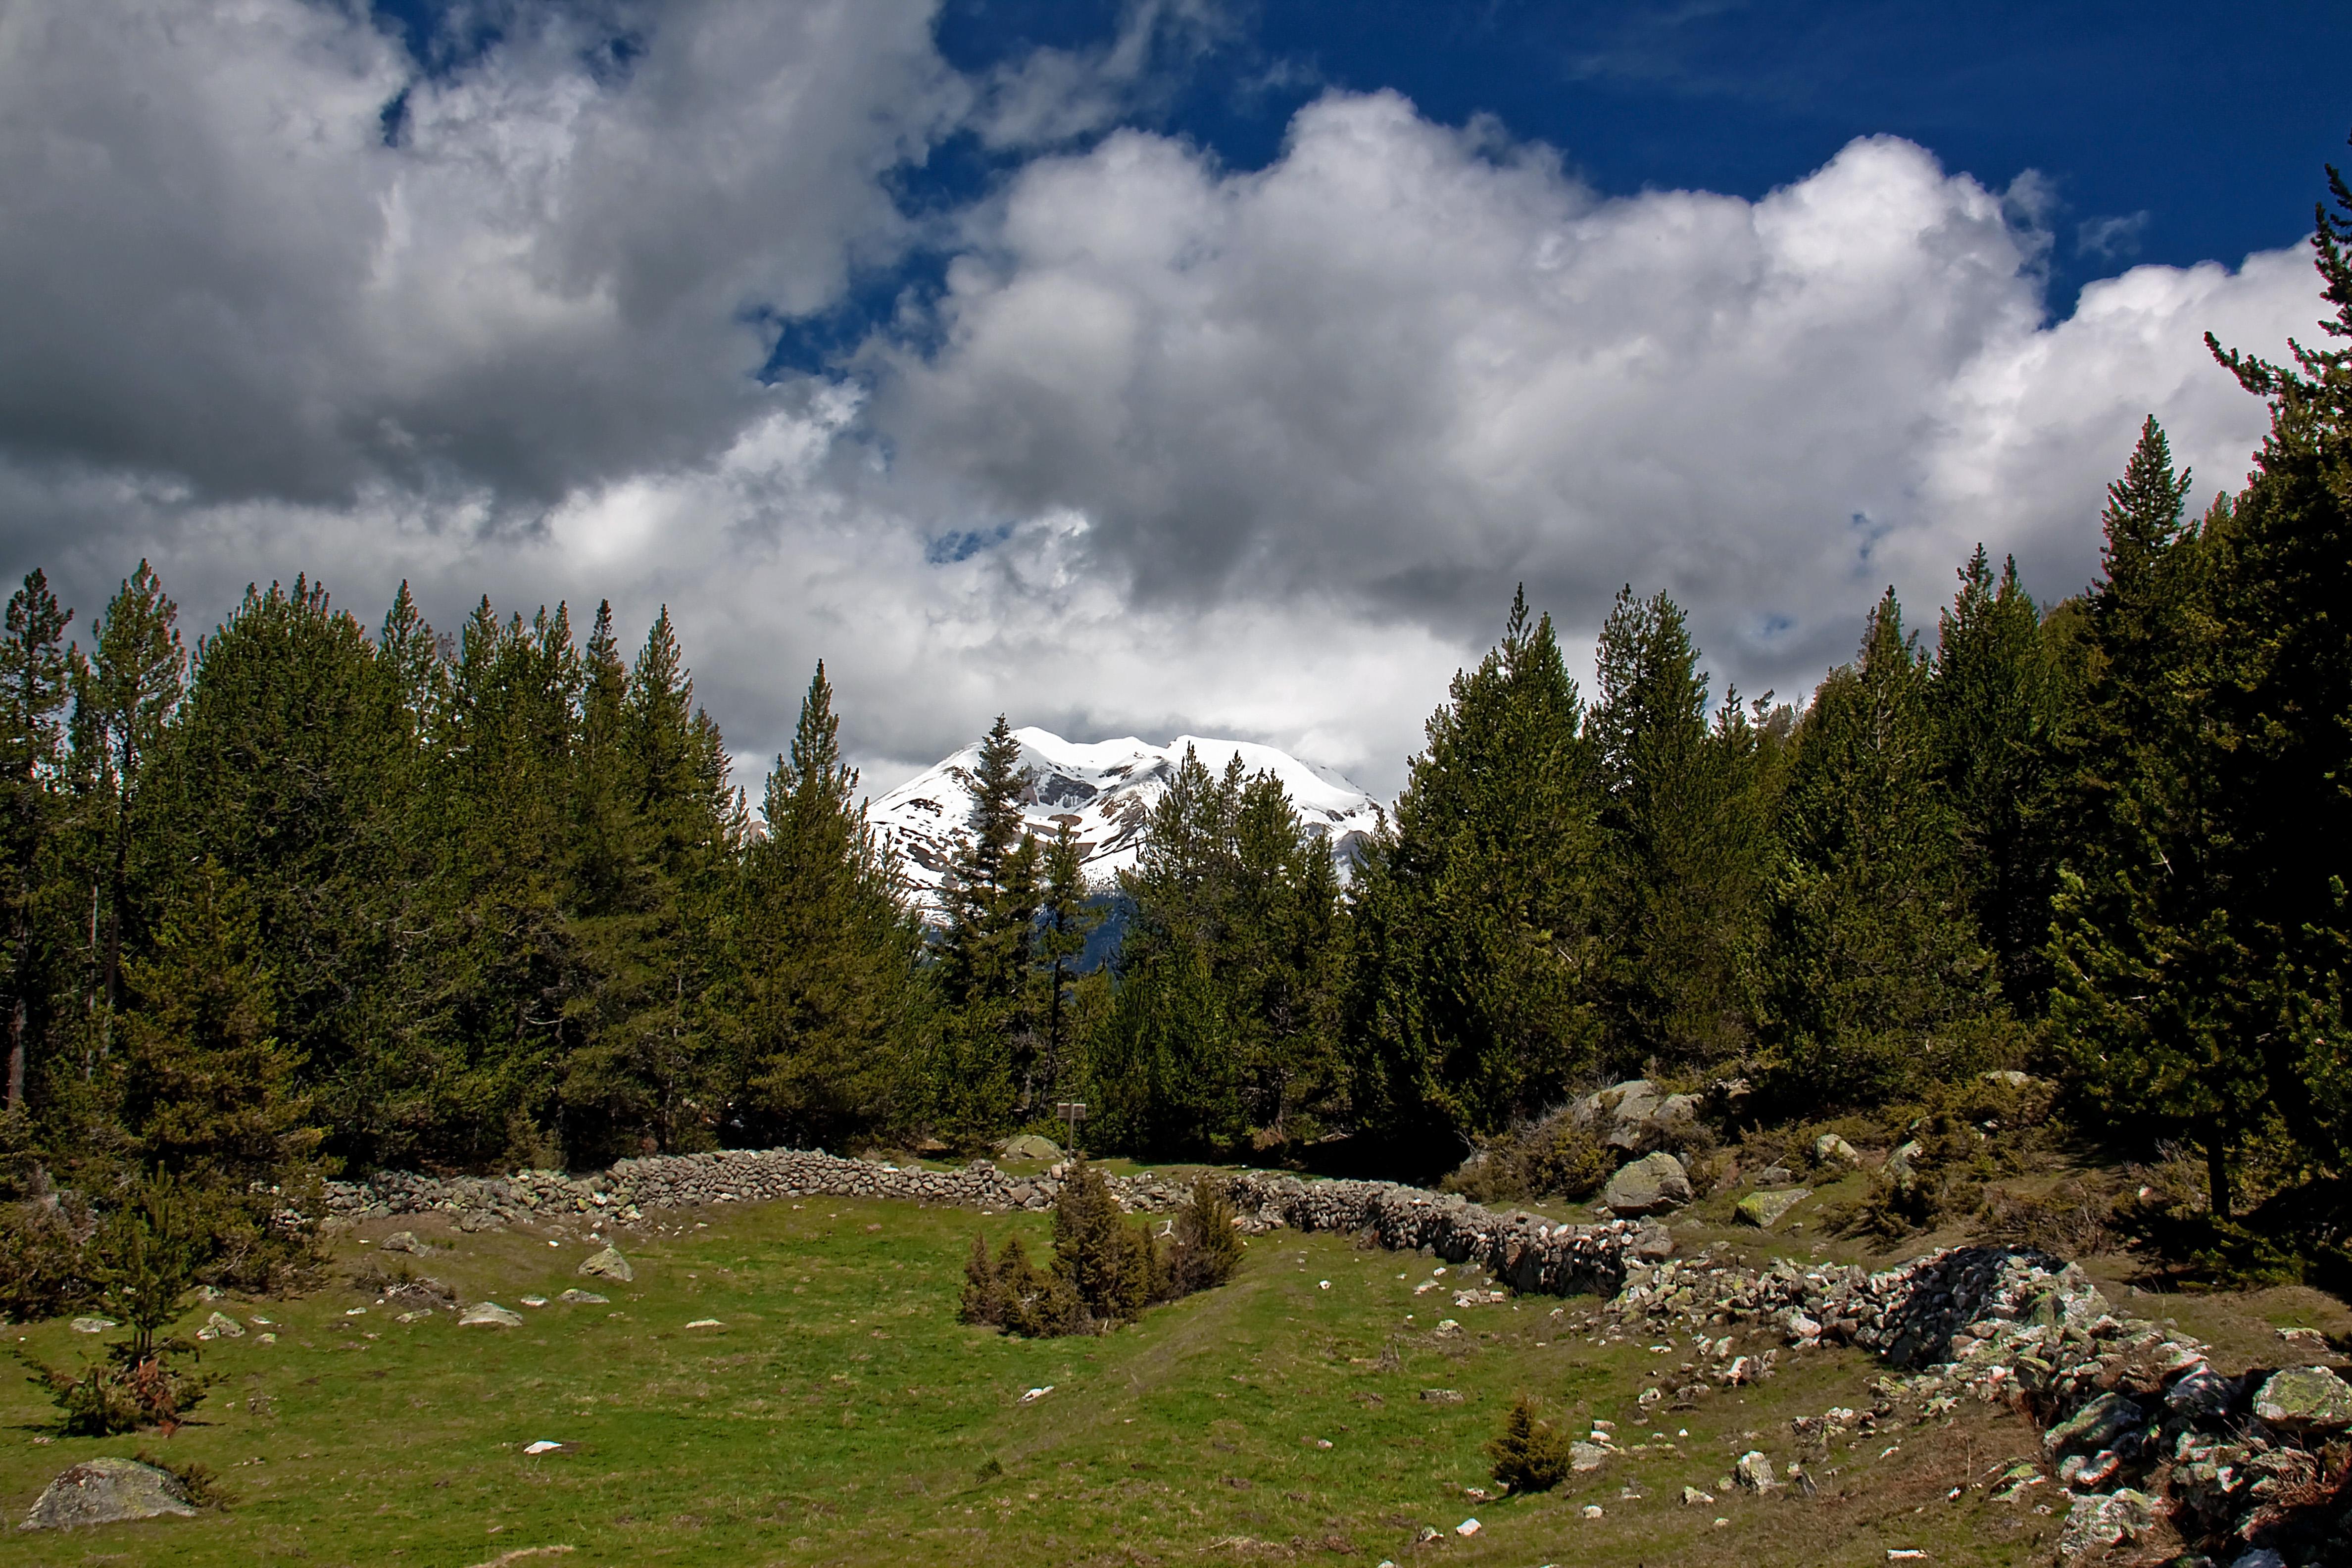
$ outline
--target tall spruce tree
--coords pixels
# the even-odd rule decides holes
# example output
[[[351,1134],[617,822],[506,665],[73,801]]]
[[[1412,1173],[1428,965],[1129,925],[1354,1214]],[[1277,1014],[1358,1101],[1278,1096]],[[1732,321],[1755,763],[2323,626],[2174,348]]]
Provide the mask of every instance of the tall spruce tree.
[[[759,1140],[832,1148],[915,1119],[920,1111],[919,1048],[925,1003],[919,982],[919,927],[898,898],[896,868],[866,824],[857,772],[842,762],[831,688],[820,661],[804,698],[790,753],[779,759],[766,784],[765,833],[747,848],[733,921],[732,989],[727,1011],[737,1038],[742,1112],[737,1126]]]
[[[2247,1041],[2250,959],[2231,886],[2231,830],[2206,718],[2216,650],[2210,634],[2213,554],[2228,547],[2226,513],[2217,513],[2212,533],[2183,526],[2190,476],[2174,471],[2163,430],[2148,419],[2121,479],[2108,488],[2102,577],[2088,595],[2085,617],[2093,660],[2078,718],[2064,741],[2067,855],[2053,905],[2052,1012],[2091,1100],[2143,1148],[2160,1137],[2186,1138],[2204,1149],[2213,1210],[2225,1217],[2234,1206],[2231,1158],[2243,1136],[2264,1118],[2267,1089]]]
[[[1034,1037],[1025,1011],[1035,996],[1029,977],[1031,941],[1038,900],[1039,856],[1034,839],[1024,827],[1020,802],[1031,781],[1021,763],[1021,743],[1001,714],[982,743],[968,780],[975,800],[967,827],[958,835],[945,896],[947,920],[938,953],[941,988],[947,1008],[940,1060],[932,1077],[941,1130],[965,1142],[986,1137],[1006,1126],[1020,1100],[1024,1047]]]
[[[1589,982],[1599,947],[1601,798],[1596,756],[1548,616],[1530,619],[1523,592],[1516,596],[1502,642],[1475,669],[1454,677],[1448,703],[1433,715],[1391,826],[1370,838],[1352,891],[1353,952],[1349,1027],[1358,1115],[1369,1125],[1417,1140],[1420,1158],[1443,1157],[1465,1136],[1492,1132],[1556,1100],[1595,1062],[1599,1034]]]
[[[1891,587],[1871,614],[1857,659],[1822,682],[1799,731],[1779,821],[1782,857],[1772,918],[1769,1027],[1777,1092],[1800,1103],[1864,1103],[1885,1100],[1974,1064],[1989,1044],[1981,1026],[1999,1007],[1990,960],[1976,936],[1960,858],[1959,821],[1936,779],[1938,756],[1928,698],[1930,666],[1906,630]]]
[[[0,940],[5,943],[0,971],[7,989],[5,1106],[13,1113],[24,1104],[30,1051],[43,1023],[47,961],[44,940],[59,890],[47,865],[59,815],[59,786],[69,661],[63,637],[72,612],[60,605],[40,569],[33,570],[7,603],[0,641]]]
[[[2066,716],[2068,693],[2060,651],[2010,558],[1996,577],[1981,544],[1963,569],[1953,604],[1942,613],[1929,700],[1937,731],[1937,778],[1954,811],[1973,911],[1984,938],[1997,957],[2005,995],[2021,1011],[2040,1013],[2050,978],[2045,955],[2055,868],[2043,823],[2053,807],[2054,746]]]
[[[1748,1049],[1755,1027],[1754,964],[1761,936],[1769,851],[1771,773],[1758,766],[1757,735],[1732,694],[1714,727],[1707,721],[1707,685],[1678,607],[1664,594],[1639,600],[1626,588],[1603,626],[1597,647],[1598,700],[1587,726],[1598,755],[1603,794],[1605,955],[1595,979],[1610,1065],[1614,1071],[1686,1070],[1732,1060]]]

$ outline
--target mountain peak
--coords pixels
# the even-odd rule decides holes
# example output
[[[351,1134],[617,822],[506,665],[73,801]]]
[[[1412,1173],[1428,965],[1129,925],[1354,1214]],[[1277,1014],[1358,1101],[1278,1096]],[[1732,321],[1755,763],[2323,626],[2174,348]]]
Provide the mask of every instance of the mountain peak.
[[[1148,817],[1190,748],[1213,774],[1237,756],[1246,773],[1270,772],[1282,783],[1307,831],[1326,839],[1345,868],[1345,857],[1379,819],[1375,799],[1331,770],[1311,766],[1272,746],[1184,734],[1162,748],[1131,736],[1092,742],[1073,742],[1040,727],[1029,726],[1013,731],[1031,780],[1021,802],[1024,822],[1041,839],[1052,837],[1066,821],[1074,830],[1089,879],[1107,887],[1118,872],[1134,866]],[[937,915],[958,832],[967,829],[976,800],[971,781],[981,750],[975,742],[874,801],[867,816],[882,840],[898,851],[911,895],[927,915]]]

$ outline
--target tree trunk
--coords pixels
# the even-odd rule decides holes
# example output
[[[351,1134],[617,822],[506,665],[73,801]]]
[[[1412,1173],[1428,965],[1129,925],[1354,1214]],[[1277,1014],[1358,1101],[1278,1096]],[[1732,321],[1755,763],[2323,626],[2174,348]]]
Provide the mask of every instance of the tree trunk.
[[[2231,1216],[2233,1197],[2226,1159],[2226,1139],[2218,1128],[2209,1133],[2205,1142],[2209,1185],[2209,1206],[2214,1217],[2227,1220]]]
[[[26,1062],[26,1010],[21,993],[15,1000],[11,1010],[9,1026],[9,1047],[5,1095],[6,1109],[13,1111],[22,1107]]]

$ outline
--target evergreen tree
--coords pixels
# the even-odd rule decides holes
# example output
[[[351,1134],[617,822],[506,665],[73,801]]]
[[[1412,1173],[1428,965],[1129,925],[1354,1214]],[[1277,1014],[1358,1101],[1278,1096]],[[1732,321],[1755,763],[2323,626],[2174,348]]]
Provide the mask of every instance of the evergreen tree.
[[[1102,918],[1092,900],[1079,846],[1070,821],[1064,820],[1044,849],[1044,879],[1033,942],[1037,984],[1043,994],[1042,1003],[1030,1010],[1039,1037],[1033,1064],[1034,1085],[1024,1083],[1023,1102],[1034,1105],[1061,1092],[1074,1069],[1080,1007],[1074,992],[1078,977],[1076,966]]]
[[[72,613],[60,605],[40,569],[34,569],[8,602],[0,639],[0,939],[4,939],[7,1047],[5,1106],[13,1113],[24,1103],[29,1050],[42,1021],[45,910],[58,890],[47,865],[57,819],[68,668],[68,652],[61,640]]]
[[[2201,714],[2213,668],[2209,633],[2211,554],[2226,546],[2226,513],[2210,535],[2182,524],[2189,475],[2174,471],[2162,428],[2148,419],[2122,479],[2108,487],[2102,579],[2088,595],[2084,621],[2093,658],[2079,717],[2064,740],[2067,856],[2054,901],[2053,1014],[2091,1100],[2137,1141],[2186,1136],[2205,1150],[2214,1211],[2226,1216],[2233,1206],[2230,1159],[2237,1143],[2263,1117],[2266,1092],[2254,1055],[2245,1048],[2248,955],[2232,911],[2227,860],[2231,836]]]
[[[1868,1103],[1965,1069],[1988,1045],[1983,1026],[1998,1007],[1990,959],[1975,935],[1959,856],[1959,823],[1935,778],[1938,753],[1927,700],[1929,666],[1902,626],[1900,607],[1890,589],[1871,615],[1857,661],[1824,680],[1800,730],[1779,823],[1783,859],[1774,895],[1769,1026],[1780,1093],[1808,1103]]]
[[[1707,685],[1678,607],[1663,594],[1640,601],[1626,588],[1602,627],[1597,649],[1598,700],[1589,723],[1603,787],[1605,954],[1595,981],[1612,1071],[1680,1070],[1723,1063],[1745,1053],[1754,1030],[1753,969],[1762,929],[1773,774],[1759,767],[1754,728],[1731,694],[1713,728],[1707,721]]]
[[[306,1166],[322,1137],[298,1082],[299,1058],[277,1036],[273,980],[254,902],[217,863],[206,859],[167,903],[151,955],[131,960],[126,972],[134,1004],[125,1019],[121,1095],[122,1122],[140,1164],[183,1181],[235,1195],[256,1184],[286,1184]]]
[[[981,746],[968,781],[975,800],[966,829],[959,834],[945,896],[946,928],[940,943],[939,968],[943,1000],[950,1010],[934,1081],[941,1126],[953,1136],[967,1140],[988,1137],[1006,1124],[1019,1100],[1027,1062],[1017,1060],[1016,1041],[1032,1035],[1025,1009],[1035,998],[1029,978],[1030,950],[1039,895],[1039,854],[1034,838],[1024,827],[1020,805],[1031,779],[1020,762],[1021,743],[1001,714]]]
[[[133,820],[149,763],[160,751],[184,692],[186,658],[176,626],[176,607],[144,559],[131,578],[124,580],[95,630],[92,658],[75,663],[72,742],[81,790],[96,814],[93,833],[99,843],[92,899],[100,958],[95,1001],[109,1012],[121,1005],[125,909],[131,894]]]
[[[2049,981],[2045,957],[2055,865],[2041,824],[2052,807],[2053,748],[2065,718],[2068,690],[2058,652],[2035,604],[2021,586],[2013,557],[1996,577],[1980,545],[1964,568],[1953,604],[1943,614],[1929,699],[1938,734],[1937,779],[1957,816],[1962,865],[1969,873],[1971,909],[1998,961],[2006,995],[2021,1010],[2038,1013]]]
[[[1132,912],[1119,959],[1119,989],[1097,1043],[1091,1070],[1097,1128],[1105,1137],[1138,1148],[1201,1150],[1234,1147],[1250,1134],[1267,1143],[1316,1133],[1339,1091],[1336,1036],[1339,983],[1339,890],[1327,844],[1306,833],[1279,781],[1269,773],[1247,776],[1237,755],[1220,777],[1211,774],[1190,747],[1146,826],[1135,868],[1120,877]]]
[[[1370,841],[1352,891],[1354,974],[1349,1009],[1357,1114],[1370,1125],[1441,1140],[1492,1132],[1558,1099],[1594,1062],[1598,1032],[1588,983],[1598,946],[1601,792],[1594,748],[1581,729],[1582,709],[1547,616],[1530,622],[1523,594],[1516,597],[1503,640],[1475,670],[1455,676],[1449,702],[1428,721],[1426,750],[1413,761],[1393,826]]]
[[[897,871],[867,826],[856,771],[841,761],[831,689],[821,661],[805,696],[789,757],[780,757],[766,784],[765,832],[745,852],[734,930],[733,987],[728,1009],[738,1040],[745,1129],[772,1140],[839,1149],[849,1140],[910,1121],[918,1110],[913,1058],[925,1016],[917,971],[920,931],[897,896]]]

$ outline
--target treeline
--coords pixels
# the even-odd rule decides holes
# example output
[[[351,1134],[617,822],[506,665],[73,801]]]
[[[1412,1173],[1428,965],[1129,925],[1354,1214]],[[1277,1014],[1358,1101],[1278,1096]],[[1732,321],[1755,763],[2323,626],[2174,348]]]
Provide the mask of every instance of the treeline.
[[[1150,817],[1111,970],[1076,973],[1101,902],[1073,841],[1023,834],[1018,744],[1001,718],[983,746],[940,929],[926,931],[866,822],[821,666],[755,818],[664,613],[628,657],[604,607],[581,639],[564,609],[501,616],[487,601],[450,637],[426,626],[404,587],[373,633],[310,583],[255,592],[189,653],[163,586],[142,563],[80,637],[38,571],[9,600],[0,647],[0,931],[7,1058],[0,1165],[19,1194],[118,1192],[142,1173],[240,1192],[325,1167],[584,1165],[644,1151],[785,1142],[975,1149],[1083,1099],[1094,1148],[1294,1156],[1349,1133],[1396,1171],[1444,1164],[1593,1082],[1638,1072],[1695,1085],[1744,1079],[1757,1118],[1907,1101],[1999,1066],[2061,1078],[2084,1126],[2140,1151],[2169,1139],[2198,1152],[2218,1217],[2259,1201],[2335,1214],[2352,1101],[2343,1037],[2352,767],[2352,359],[2336,348],[2272,364],[2214,351],[2274,417],[2247,487],[2188,518],[2189,484],[2152,419],[2107,500],[2101,576],[2085,593],[2044,605],[1979,550],[1927,637],[1889,592],[1869,615],[1856,653],[1800,707],[1714,693],[1681,612],[1666,596],[1622,594],[1601,630],[1591,699],[1569,678],[1549,619],[1516,602],[1498,647],[1455,679],[1390,820],[1342,878],[1274,780],[1185,763]],[[2352,333],[2347,228],[2323,211],[2316,254],[2339,335]]]

